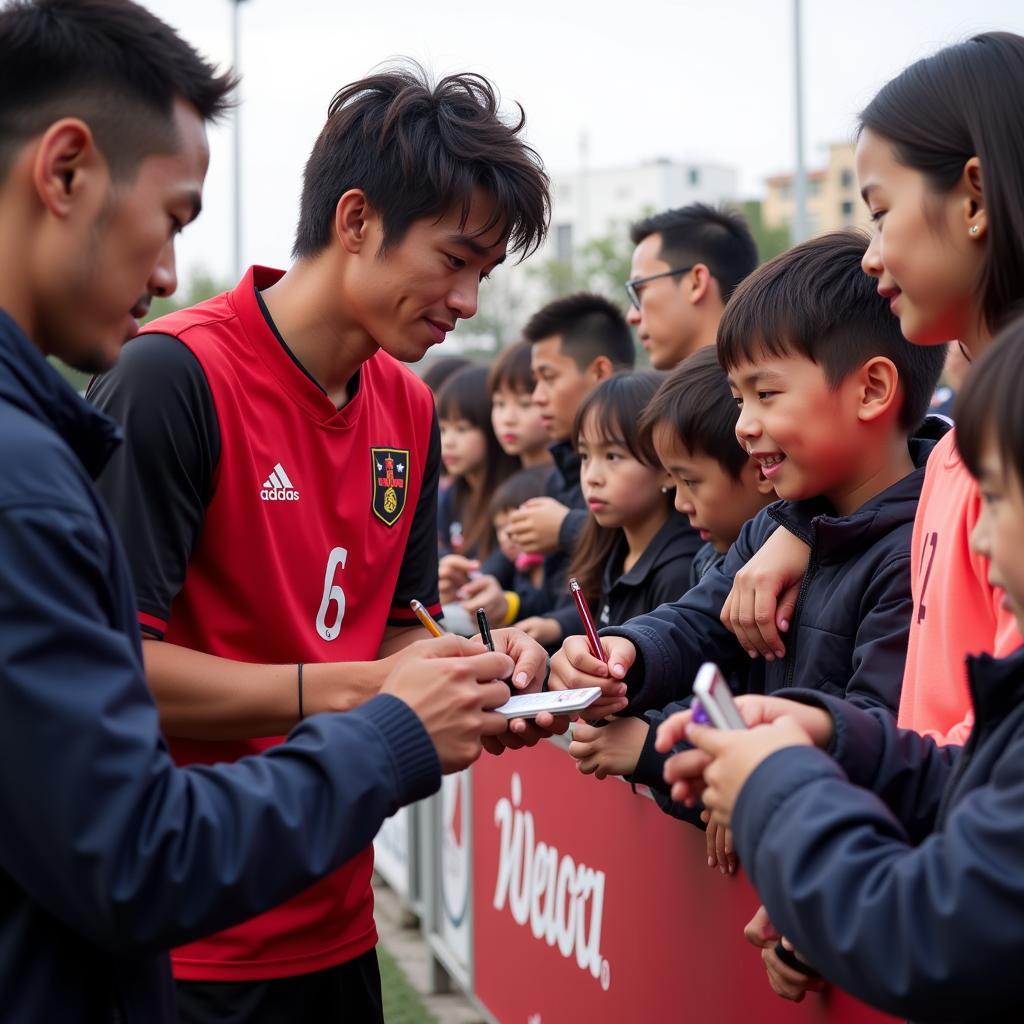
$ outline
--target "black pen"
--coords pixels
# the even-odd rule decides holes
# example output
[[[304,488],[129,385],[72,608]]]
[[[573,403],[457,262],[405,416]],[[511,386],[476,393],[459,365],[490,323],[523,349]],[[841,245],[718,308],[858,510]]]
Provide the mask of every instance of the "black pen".
[[[486,613],[484,608],[478,608],[476,611],[476,618],[482,641],[492,653],[495,650]]]
[[[495,649],[487,617],[484,608],[478,608],[476,612],[476,618],[482,641],[492,653]],[[503,680],[508,686],[512,695],[515,696],[519,691],[514,687],[511,675]]]

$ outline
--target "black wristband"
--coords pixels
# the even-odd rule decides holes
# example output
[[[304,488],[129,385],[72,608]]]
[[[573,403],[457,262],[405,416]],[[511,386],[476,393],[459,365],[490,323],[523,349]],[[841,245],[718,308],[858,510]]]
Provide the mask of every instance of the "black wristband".
[[[298,711],[298,720],[301,722],[304,718],[303,691],[303,669],[304,665],[301,662],[297,664],[297,689]]]
[[[777,942],[775,946],[774,951],[778,958],[785,964],[794,970],[808,977],[814,978],[821,977],[818,971],[802,960],[792,951],[785,948],[781,942]]]

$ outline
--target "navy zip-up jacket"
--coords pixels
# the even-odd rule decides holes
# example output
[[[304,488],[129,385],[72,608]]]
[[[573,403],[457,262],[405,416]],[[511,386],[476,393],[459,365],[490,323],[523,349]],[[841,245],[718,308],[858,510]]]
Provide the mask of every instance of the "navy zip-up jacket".
[[[439,788],[440,768],[434,746],[415,714],[402,701],[385,694],[344,715],[318,715],[296,728],[287,742],[261,756],[228,765],[177,768],[160,735],[157,711],[145,682],[135,602],[127,567],[114,527],[92,484],[119,439],[117,426],[74,393],[9,316],[0,309],[0,850],[0,1020],[15,1022],[169,1024],[176,1019],[167,949],[255,915],[300,891],[365,847],[389,814]]]
[[[836,699],[805,691],[783,694],[826,708],[835,725],[830,755],[812,747],[790,747],[770,755],[751,775],[738,796],[732,820],[737,850],[776,927],[826,977],[880,1010],[925,1022],[1018,1022],[1024,1019],[1024,973],[1020,972],[1024,909],[1024,648],[1000,661],[985,655],[967,661],[976,724],[965,747],[945,746],[897,726],[888,715],[862,711]]]
[[[847,516],[836,515],[824,499],[773,503],[747,522],[721,565],[712,569],[681,600],[601,633],[626,637],[637,647],[637,659],[626,678],[630,700],[629,714],[658,709],[689,696],[694,675],[704,661],[716,661],[728,677],[746,665],[746,692],[771,694],[784,687],[801,686],[840,696],[860,707],[885,709],[895,717],[898,707],[912,608],[909,567],[913,524],[928,454],[935,441],[914,438],[909,444],[916,469]],[[752,662],[718,617],[736,574],[780,524],[808,543],[811,552],[789,633],[785,660]]]

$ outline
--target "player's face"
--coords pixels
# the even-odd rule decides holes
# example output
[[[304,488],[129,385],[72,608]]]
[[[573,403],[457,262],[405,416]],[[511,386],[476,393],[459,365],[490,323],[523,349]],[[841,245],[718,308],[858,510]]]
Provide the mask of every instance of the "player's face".
[[[868,130],[863,131],[857,146],[856,163],[858,181],[875,224],[874,235],[862,262],[865,272],[877,279],[879,292],[889,300],[891,311],[898,317],[904,336],[912,343],[925,345],[972,337],[977,322],[977,285],[985,253],[980,234],[972,238],[963,217],[964,201],[959,187],[944,195],[935,194],[922,173],[899,162],[890,142]]]
[[[481,282],[506,258],[507,235],[501,226],[482,233],[491,217],[493,202],[482,190],[475,190],[465,222],[459,207],[437,218],[423,218],[413,222],[402,239],[381,252],[380,243],[383,237],[378,219],[369,222],[367,257],[371,262],[363,265],[355,288],[361,326],[384,351],[405,362],[418,362],[431,347],[442,343],[460,319],[469,319],[476,314]]]
[[[991,586],[1005,589],[1004,605],[1015,617],[1019,629],[1024,631],[1024,566],[1020,554],[1024,547],[1024,489],[1014,470],[1005,465],[991,430],[982,452],[979,488],[982,499],[982,511],[971,537],[971,547],[978,554],[990,560],[988,578]]]
[[[39,304],[37,338],[45,351],[86,372],[99,372],[113,366],[123,344],[137,333],[139,320],[147,314],[152,297],[171,295],[177,286],[174,246],[177,233],[198,214],[209,157],[204,121],[188,103],[177,101],[173,115],[179,143],[175,152],[144,157],[132,179],[122,182],[109,179],[83,190],[82,207],[45,240],[47,268]]]

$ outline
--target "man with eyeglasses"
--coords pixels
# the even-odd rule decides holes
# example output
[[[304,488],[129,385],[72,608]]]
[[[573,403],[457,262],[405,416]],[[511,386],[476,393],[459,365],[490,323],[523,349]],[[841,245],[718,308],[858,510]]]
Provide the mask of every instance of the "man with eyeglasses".
[[[631,303],[627,318],[656,369],[669,371],[700,348],[714,343],[718,324],[726,302],[739,282],[758,265],[757,248],[744,218],[737,212],[694,203],[684,208],[666,211],[635,223],[630,230],[635,248],[632,259],[630,280],[624,284]]]

